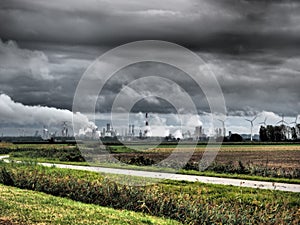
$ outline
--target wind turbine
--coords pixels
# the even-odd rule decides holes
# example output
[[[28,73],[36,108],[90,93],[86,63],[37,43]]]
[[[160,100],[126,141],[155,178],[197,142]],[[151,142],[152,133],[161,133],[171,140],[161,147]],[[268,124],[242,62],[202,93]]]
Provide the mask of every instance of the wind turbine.
[[[298,115],[297,115],[294,122],[289,123],[291,124],[295,124],[295,128],[296,127],[298,118]]]
[[[294,124],[295,126],[294,128],[296,133],[296,137],[298,132],[297,130],[297,120],[298,120],[298,115],[295,117],[295,121],[288,124]],[[290,132],[293,132],[290,130]],[[290,135],[290,133],[289,134]],[[291,129],[291,128],[290,128]]]
[[[67,121],[62,121],[62,127],[61,134],[62,132],[62,137],[68,137],[70,132],[70,129],[73,130],[72,128],[73,127],[68,124],[71,122]]]
[[[251,126],[251,138],[250,136],[251,143],[253,140],[253,122],[256,120],[257,116],[257,115],[251,120],[245,118],[246,121],[250,122]]]
[[[287,128],[284,124],[288,125],[288,124],[284,119],[284,114],[282,114],[282,120],[277,122],[277,124],[281,123],[281,125],[283,132],[283,136],[287,137],[286,136],[287,131],[288,133],[288,137],[289,135],[289,131],[288,126]]]
[[[63,121],[62,126],[62,131],[61,129],[62,137],[66,137],[68,134],[68,128],[67,121]]]
[[[284,114],[282,114],[282,120],[278,121],[276,124],[282,123],[280,124],[282,125],[287,124],[287,123],[284,119]]]
[[[267,126],[266,121],[267,121],[267,117],[265,117],[264,121],[259,123],[259,124]]]
[[[222,124],[223,133],[223,137],[227,136],[226,135],[225,123],[226,119],[224,120],[218,119]]]

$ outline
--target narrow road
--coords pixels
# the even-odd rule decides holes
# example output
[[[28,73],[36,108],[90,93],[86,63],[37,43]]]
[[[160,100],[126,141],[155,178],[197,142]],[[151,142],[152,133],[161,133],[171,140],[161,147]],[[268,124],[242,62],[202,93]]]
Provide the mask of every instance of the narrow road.
[[[0,155],[0,160],[2,160],[9,157],[9,155],[2,155],[1,157]]]
[[[241,187],[246,187],[264,189],[285,191],[292,192],[300,192],[300,184],[294,184],[271,182],[257,181],[251,180],[237,179],[223,178],[202,176],[188,175],[177,174],[169,173],[142,171],[123,169],[106,168],[102,167],[84,166],[67,165],[63,164],[43,163],[39,163],[37,164],[49,167],[54,166],[58,168],[62,168],[79,170],[106,173],[127,175],[143,177],[162,179],[176,180],[180,181],[199,182],[214,184],[229,185]],[[0,156],[0,160],[8,157],[10,156]]]

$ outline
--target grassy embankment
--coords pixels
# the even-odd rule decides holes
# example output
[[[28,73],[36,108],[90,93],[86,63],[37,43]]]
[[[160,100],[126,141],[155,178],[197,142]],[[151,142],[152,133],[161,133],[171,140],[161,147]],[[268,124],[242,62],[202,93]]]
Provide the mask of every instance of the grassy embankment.
[[[126,224],[171,224],[179,224],[179,222],[167,219],[159,218],[140,213],[124,210],[116,210],[111,208],[107,208],[91,204],[86,204],[68,199],[45,194],[43,193],[26,190],[0,185],[0,224],[26,224],[30,225],[41,224],[58,224],[62,225],[77,224],[89,225],[100,224],[98,225],[107,224],[117,224],[121,225]]]
[[[87,203],[91,203],[103,206],[146,213],[152,215],[174,219],[185,224],[201,224],[205,223],[232,224],[299,224],[300,220],[300,193],[293,193],[226,186],[218,185],[211,185],[195,182],[197,183],[170,181],[166,181],[146,186],[127,186],[115,181],[110,175],[106,175],[90,172],[77,171],[54,168],[48,168],[32,165],[26,165],[6,164],[2,163],[0,166],[1,170],[0,177],[0,182],[5,184],[38,191]],[[125,176],[119,176],[120,181],[125,181],[129,178]],[[144,178],[136,178],[137,183],[141,179],[148,180]]]

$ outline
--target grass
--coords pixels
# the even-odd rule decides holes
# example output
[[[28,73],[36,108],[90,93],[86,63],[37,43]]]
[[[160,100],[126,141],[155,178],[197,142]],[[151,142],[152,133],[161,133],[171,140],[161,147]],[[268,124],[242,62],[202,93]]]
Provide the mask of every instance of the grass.
[[[66,144],[47,144],[49,143],[41,144],[16,144],[4,142],[0,142],[0,148],[6,148],[15,150],[16,149],[23,149],[38,148],[43,149],[47,148],[49,149],[56,148],[60,148],[71,147],[75,148],[77,146]]]
[[[107,208],[90,204],[86,204],[59,197],[55,197],[47,194],[0,185],[0,224],[10,221],[17,224],[28,224],[32,225],[37,224],[85,224],[83,225],[94,224],[121,224],[119,225],[128,224],[166,224],[179,224],[179,222],[168,219],[154,217],[145,214],[124,210],[116,210],[111,208]]]
[[[41,191],[55,195],[67,197],[79,201],[97,204],[114,208],[138,211],[153,215],[166,217],[177,220],[185,224],[294,224],[300,224],[300,193],[293,193],[278,191],[265,190],[208,184],[173,181],[166,180],[160,183],[141,187],[123,185],[112,180],[110,175],[105,175],[92,172],[79,171],[28,165],[0,164],[0,168],[2,167],[0,174],[0,181],[9,184],[24,188]],[[125,175],[119,178],[127,179]]]
[[[217,177],[224,178],[241,179],[250,180],[263,181],[270,182],[285,183],[296,184],[300,184],[300,179],[279,178],[266,177],[250,175],[240,174],[234,174],[222,173],[218,173],[210,171],[204,171],[204,172],[188,170],[181,170],[177,173],[182,174],[191,175],[202,176]]]

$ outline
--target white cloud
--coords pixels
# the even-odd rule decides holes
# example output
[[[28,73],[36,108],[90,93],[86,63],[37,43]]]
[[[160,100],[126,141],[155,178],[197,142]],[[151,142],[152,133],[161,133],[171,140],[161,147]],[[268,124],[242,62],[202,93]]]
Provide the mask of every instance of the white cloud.
[[[76,128],[75,133],[78,132],[78,128],[85,128],[89,127],[96,128],[95,124],[88,119],[84,114],[78,113],[73,114],[71,111],[63,109],[59,109],[51,107],[37,106],[29,106],[13,101],[8,95],[2,94],[0,96],[0,123],[11,124],[25,126],[39,125],[52,126],[60,126],[65,121],[72,125],[72,119]]]

